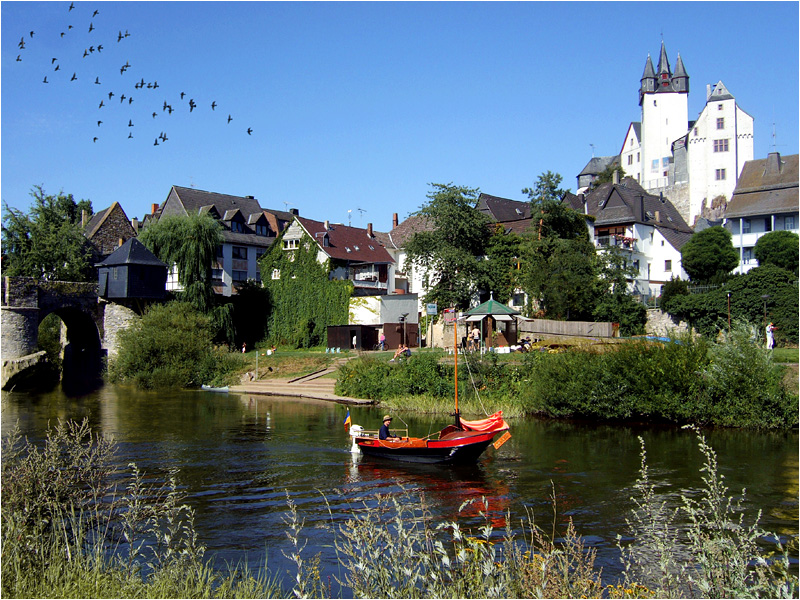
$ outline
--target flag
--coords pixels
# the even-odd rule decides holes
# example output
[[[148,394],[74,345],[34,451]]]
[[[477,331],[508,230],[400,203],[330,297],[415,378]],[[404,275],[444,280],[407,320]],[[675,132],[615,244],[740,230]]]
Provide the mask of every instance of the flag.
[[[345,419],[344,422],[345,430],[348,430],[351,424],[351,418],[349,408],[348,409],[347,414]]]

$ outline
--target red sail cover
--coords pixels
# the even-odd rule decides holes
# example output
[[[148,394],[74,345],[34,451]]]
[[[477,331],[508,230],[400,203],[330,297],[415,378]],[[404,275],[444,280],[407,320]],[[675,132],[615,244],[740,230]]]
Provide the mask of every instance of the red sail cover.
[[[463,419],[460,419],[460,423],[465,429],[484,432],[508,430],[509,426],[502,417],[502,411],[498,411],[485,419],[473,421],[467,421]]]

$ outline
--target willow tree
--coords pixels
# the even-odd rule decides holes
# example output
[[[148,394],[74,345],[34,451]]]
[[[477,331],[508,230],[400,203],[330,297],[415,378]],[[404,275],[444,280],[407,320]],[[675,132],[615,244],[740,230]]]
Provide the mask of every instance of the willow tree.
[[[210,215],[190,215],[188,216],[165,216],[146,227],[139,237],[140,241],[162,261],[176,269],[182,291],[178,294],[181,300],[188,302],[201,312],[210,312],[214,302],[214,294],[212,284],[212,264],[217,254],[217,250],[222,242],[221,225]]]

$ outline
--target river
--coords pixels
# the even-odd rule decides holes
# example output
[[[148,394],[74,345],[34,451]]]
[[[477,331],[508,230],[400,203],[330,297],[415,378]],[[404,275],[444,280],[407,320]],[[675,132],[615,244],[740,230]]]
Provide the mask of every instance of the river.
[[[616,538],[630,534],[625,521],[633,504],[630,500],[640,467],[640,435],[645,441],[651,480],[656,483],[659,496],[673,506],[679,505],[681,495],[694,496],[702,484],[700,471],[703,461],[694,432],[672,427],[601,425],[529,419],[511,422],[512,438],[497,451],[490,447],[477,465],[458,469],[436,466],[400,465],[367,458],[353,459],[344,423],[347,407],[333,403],[303,399],[187,391],[151,393],[108,385],[84,397],[68,398],[60,390],[42,394],[2,393],[2,432],[4,437],[16,422],[31,441],[41,441],[49,424],[59,419],[88,419],[94,431],[113,436],[118,444],[117,464],[123,469],[132,461],[149,474],[161,476],[172,466],[180,469],[178,477],[188,503],[195,509],[199,538],[220,566],[246,559],[251,566],[263,565],[266,553],[269,568],[289,582],[295,570],[282,553],[290,551],[285,522],[289,494],[305,523],[302,535],[309,541],[303,555],[309,558],[321,552],[323,575],[339,575],[331,528],[345,522],[353,507],[377,494],[423,493],[439,520],[455,519],[464,500],[486,498],[492,523],[502,529],[508,511],[515,529],[530,511],[548,532],[553,521],[551,496],[555,493],[559,533],[571,517],[578,532],[597,553],[597,562],[609,582],[620,569]],[[732,430],[708,430],[705,437],[718,454],[719,467],[732,496],[747,488],[745,504],[749,521],[762,508],[761,526],[786,538],[798,535],[798,431],[776,433]],[[426,435],[445,425],[446,419],[400,413],[414,435]],[[378,429],[384,409],[354,405],[350,409],[352,421],[369,429]],[[473,507],[460,516],[461,525],[476,527],[483,522]]]

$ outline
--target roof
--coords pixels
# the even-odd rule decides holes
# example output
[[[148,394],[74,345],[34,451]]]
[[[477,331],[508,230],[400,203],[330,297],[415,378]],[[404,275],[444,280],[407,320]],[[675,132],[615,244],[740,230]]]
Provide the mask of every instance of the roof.
[[[711,102],[732,99],[734,98],[727,89],[721,80],[714,86],[714,88],[707,99],[707,102]]]
[[[469,316],[476,315],[515,315],[520,314],[520,312],[501,303],[494,300],[492,295],[489,300],[465,312],[465,315]]]
[[[121,205],[115,201],[107,208],[97,212],[89,220],[84,230],[84,234],[89,240],[95,235],[105,222],[115,210],[120,210],[126,222],[130,223]],[[133,230],[132,225],[130,230]]]
[[[657,225],[655,228],[675,249],[679,250],[692,236],[694,232],[688,231],[681,231]]]
[[[532,218],[528,218],[524,219],[519,219],[511,221],[499,222],[496,224],[503,225],[505,233],[514,233],[518,235],[522,235],[527,232],[529,232],[532,222]]]
[[[584,203],[582,197],[574,194],[569,191],[568,190],[562,199],[562,202],[568,203],[569,207],[578,212],[584,213]]]
[[[583,169],[578,176],[590,174],[596,175],[601,173],[618,158],[618,155],[612,156],[592,157]]]
[[[166,268],[168,266],[160,260],[136,238],[130,238],[97,266],[141,265],[148,265]]]
[[[530,202],[526,201],[517,201],[481,193],[476,204],[476,210],[488,216],[493,220],[499,222],[503,222],[529,218],[531,215]]]
[[[586,213],[595,217],[595,226],[639,223],[691,234],[692,230],[672,204],[666,197],[650,195],[632,178],[626,176],[620,184],[604,183],[585,195]]]
[[[775,151],[764,159],[747,161],[744,165],[726,212],[726,218],[773,214],[789,212],[798,212],[798,154],[782,157]]]
[[[334,259],[360,263],[385,264],[393,263],[394,261],[387,251],[378,241],[375,237],[370,237],[366,229],[352,227],[339,224],[328,224],[327,230],[325,223],[302,217],[296,216],[295,219],[317,243],[322,251]],[[322,238],[323,233],[328,233],[329,245],[323,247]]]
[[[395,227],[388,233],[375,233],[385,247],[395,249],[403,248],[409,239],[417,232],[434,231],[435,229],[433,222],[425,216],[417,215],[411,215],[406,219]]]

